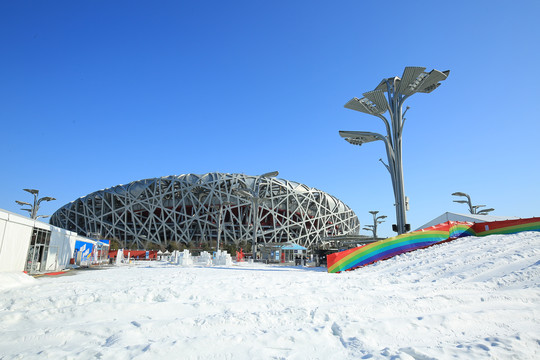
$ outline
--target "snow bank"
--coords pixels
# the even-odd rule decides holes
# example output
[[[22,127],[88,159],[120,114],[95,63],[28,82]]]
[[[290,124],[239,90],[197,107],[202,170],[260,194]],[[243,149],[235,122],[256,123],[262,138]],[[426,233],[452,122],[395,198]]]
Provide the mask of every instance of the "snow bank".
[[[179,267],[157,262],[110,268],[106,270],[80,270],[73,276],[41,278],[30,287],[14,288],[0,294],[0,353],[3,359],[77,358],[126,359],[140,358],[225,359],[434,359],[459,358],[538,359],[540,353],[540,233],[523,233],[513,235],[466,238],[399,256],[353,272],[329,274],[325,269],[275,266],[244,263],[230,267]]]
[[[23,286],[34,284],[36,280],[32,277],[22,272],[0,272],[0,292],[13,288]]]

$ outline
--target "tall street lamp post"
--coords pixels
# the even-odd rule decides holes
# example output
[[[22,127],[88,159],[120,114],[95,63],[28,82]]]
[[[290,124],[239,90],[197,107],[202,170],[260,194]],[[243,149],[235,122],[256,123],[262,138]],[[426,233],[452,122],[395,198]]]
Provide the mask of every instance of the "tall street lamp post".
[[[389,172],[391,176],[396,208],[396,223],[395,230],[400,234],[410,231],[410,224],[406,224],[406,211],[408,206],[404,190],[402,155],[402,134],[405,121],[404,116],[408,108],[403,113],[403,104],[406,99],[417,92],[430,93],[440,85],[440,81],[446,80],[450,71],[443,72],[436,70],[425,72],[425,67],[406,67],[401,78],[397,77],[383,79],[379,85],[372,91],[364,93],[362,98],[354,98],[345,104],[345,108],[361,112],[378,117],[384,122],[386,129],[386,136],[377,133],[353,131],[340,131],[340,135],[352,144],[359,145],[378,140],[384,141],[387,152],[388,164],[383,163]],[[383,114],[388,111],[390,118],[390,122]]]
[[[30,208],[23,208],[22,210],[29,212],[29,216],[33,219],[44,218],[49,217],[49,215],[37,215],[41,202],[46,201],[52,201],[57,199],[50,197],[46,197],[38,198],[39,190],[35,189],[22,189],[25,191],[30,193],[34,196],[34,200],[32,204],[26,202],[15,200],[16,203],[22,206],[30,206]]]
[[[274,171],[257,176],[252,189],[248,188],[237,188],[235,191],[240,195],[249,198],[252,202],[252,216],[253,228],[252,249],[252,253],[255,260],[255,256],[257,248],[257,235],[259,219],[259,200],[261,199],[259,195],[260,189],[260,180],[263,178],[268,178],[275,177],[279,175],[279,171]]]

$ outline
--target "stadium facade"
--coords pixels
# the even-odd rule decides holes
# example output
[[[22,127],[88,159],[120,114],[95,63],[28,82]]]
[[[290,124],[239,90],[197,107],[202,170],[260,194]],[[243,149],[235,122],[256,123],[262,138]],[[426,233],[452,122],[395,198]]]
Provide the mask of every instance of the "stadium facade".
[[[165,247],[170,243],[198,244],[218,240],[218,232],[222,243],[240,242],[277,243],[292,241],[307,247],[314,247],[326,236],[359,234],[360,225],[359,220],[352,210],[340,200],[320,190],[295,182],[271,177],[221,173],[208,173],[203,175],[190,174],[141,180],[94,192],[63,206],[52,215],[50,224],[88,236],[96,234],[106,239],[116,239],[125,246],[144,248],[149,242]]]

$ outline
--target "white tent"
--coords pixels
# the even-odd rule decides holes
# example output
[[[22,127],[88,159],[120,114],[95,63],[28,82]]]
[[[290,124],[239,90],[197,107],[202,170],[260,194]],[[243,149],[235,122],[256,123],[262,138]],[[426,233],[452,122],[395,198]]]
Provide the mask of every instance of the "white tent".
[[[443,223],[449,221],[453,221],[472,222],[476,223],[498,221],[515,219],[519,219],[516,217],[505,217],[488,215],[468,214],[462,214],[447,212],[432,220],[421,226],[417,230],[422,229]]]
[[[0,272],[25,271],[31,274],[53,272],[68,267],[76,249],[77,242],[82,241],[88,244],[92,250],[95,240],[82,237],[73,232],[56,227],[46,223],[4,210],[0,208]]]

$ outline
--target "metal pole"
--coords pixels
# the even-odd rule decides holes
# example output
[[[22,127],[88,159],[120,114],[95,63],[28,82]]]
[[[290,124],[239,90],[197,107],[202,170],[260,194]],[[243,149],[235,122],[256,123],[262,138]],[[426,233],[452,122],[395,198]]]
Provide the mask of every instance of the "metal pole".
[[[216,252],[219,251],[220,247],[220,240],[222,224],[222,206],[220,206],[220,210],[218,220],[218,226],[217,243],[217,247]]]
[[[255,260],[256,256],[257,233],[258,213],[258,192],[257,190],[257,195],[252,197],[253,205],[253,231],[252,248],[252,252],[253,260]]]
[[[399,204],[399,195],[401,190],[400,185],[400,179],[398,175],[396,175],[398,171],[397,164],[397,157],[398,155],[395,150],[394,150],[390,141],[385,141],[385,145],[387,153],[387,156],[389,164],[387,168],[390,173],[394,195],[396,210],[396,217],[398,225],[400,220],[399,211],[399,206],[396,204]]]
[[[467,199],[469,208],[471,214],[475,214],[476,212],[472,205],[472,202],[470,196],[467,194],[464,195],[468,198]]]
[[[32,208],[31,217],[32,219],[36,219],[37,214],[37,210],[39,206],[38,203],[38,196],[39,192],[37,192],[33,194],[34,196],[34,204]]]
[[[373,216],[374,222],[374,226],[373,235],[375,241],[377,238],[377,221],[376,214],[378,213],[374,213]]]
[[[401,234],[406,232],[405,226],[406,222],[404,186],[402,156],[402,137],[401,139],[403,121],[402,120],[402,106],[401,95],[395,92],[395,77],[392,84],[387,80],[387,94],[389,102],[389,106],[392,123],[393,151],[395,156],[394,173],[395,181],[396,219],[398,234]]]
[[[258,222],[259,222],[258,218],[258,214],[260,185],[259,185],[262,175],[261,175],[256,178],[254,184],[254,188],[252,193],[253,213],[253,233],[252,248],[252,252],[253,260],[257,259],[256,258],[257,244],[257,238]]]

